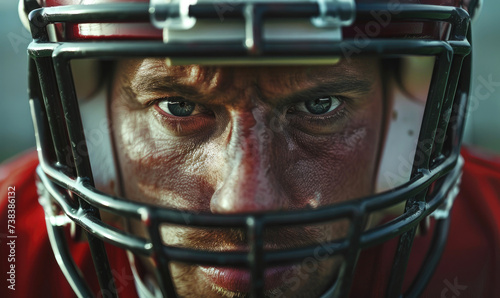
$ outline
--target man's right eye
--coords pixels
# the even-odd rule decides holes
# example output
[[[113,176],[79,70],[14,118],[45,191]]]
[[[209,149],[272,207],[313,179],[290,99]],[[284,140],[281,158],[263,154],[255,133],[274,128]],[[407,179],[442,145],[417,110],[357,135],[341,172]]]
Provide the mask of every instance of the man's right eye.
[[[157,112],[153,113],[156,117],[169,133],[178,136],[196,135],[203,132],[207,132],[207,129],[214,127],[215,123],[215,117],[213,111],[207,109],[204,105],[186,100],[182,97],[164,97],[151,102]]]
[[[167,114],[177,117],[183,117],[192,116],[200,113],[200,106],[195,103],[187,101],[182,98],[169,98],[167,99],[159,100],[157,103],[158,108]]]

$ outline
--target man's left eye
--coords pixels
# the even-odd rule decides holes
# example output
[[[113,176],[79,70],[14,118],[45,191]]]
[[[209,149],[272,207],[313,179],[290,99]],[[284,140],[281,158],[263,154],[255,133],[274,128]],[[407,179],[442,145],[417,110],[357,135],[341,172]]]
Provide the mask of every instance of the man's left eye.
[[[191,102],[180,99],[179,100],[173,99],[165,100],[158,101],[157,105],[161,110],[170,115],[178,117],[184,117],[191,116],[195,115],[199,113],[199,108],[196,103]]]
[[[319,98],[305,101],[300,103],[296,105],[295,109],[302,112],[310,113],[316,115],[320,115],[328,113],[334,110],[341,104],[341,100],[336,96],[325,96]]]

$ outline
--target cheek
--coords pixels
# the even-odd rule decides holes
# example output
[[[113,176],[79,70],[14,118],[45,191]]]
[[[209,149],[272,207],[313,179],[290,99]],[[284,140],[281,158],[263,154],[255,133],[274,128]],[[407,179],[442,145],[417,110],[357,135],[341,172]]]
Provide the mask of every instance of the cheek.
[[[207,156],[206,152],[192,143],[180,142],[178,138],[168,136],[162,133],[162,129],[148,110],[133,110],[115,101],[112,106],[112,117],[115,129],[114,137],[118,159],[122,176],[122,188],[126,197],[132,200],[179,209],[188,209],[194,211],[202,211],[203,206],[208,206],[208,201],[213,191],[210,175],[202,174],[210,172],[205,167]]]
[[[281,181],[289,191],[289,196],[295,197],[296,204],[298,208],[308,205],[314,207],[325,205],[369,195],[373,192],[380,141],[382,110],[382,100],[380,96],[371,97],[372,103],[366,106],[352,115],[348,125],[340,132],[321,139],[308,136],[297,138],[295,150],[288,152],[276,152],[277,156],[288,155],[287,167],[282,169]]]

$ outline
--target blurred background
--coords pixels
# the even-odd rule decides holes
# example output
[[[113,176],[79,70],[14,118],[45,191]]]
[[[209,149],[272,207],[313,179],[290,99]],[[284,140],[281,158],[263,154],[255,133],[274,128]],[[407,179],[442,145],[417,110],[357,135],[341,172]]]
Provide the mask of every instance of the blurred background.
[[[0,162],[34,146],[34,134],[29,109],[27,93],[27,59],[26,48],[30,40],[30,35],[22,26],[17,13],[18,0],[0,1]],[[488,150],[500,153],[500,19],[497,14],[500,10],[500,1],[486,0],[479,17],[475,22],[473,27],[474,57],[474,66],[472,80],[472,95],[469,120],[467,124],[465,141]]]

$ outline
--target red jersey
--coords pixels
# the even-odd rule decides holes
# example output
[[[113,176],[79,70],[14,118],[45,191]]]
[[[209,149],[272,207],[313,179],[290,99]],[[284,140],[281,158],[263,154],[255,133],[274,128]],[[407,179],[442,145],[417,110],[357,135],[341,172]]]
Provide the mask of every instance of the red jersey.
[[[479,157],[477,152],[465,149],[461,152],[465,160],[461,189],[453,207],[450,231],[444,252],[440,262],[424,293],[424,297],[500,297],[500,159],[490,157],[486,159]],[[0,208],[1,270],[0,297],[70,297],[75,296],[59,267],[54,257],[47,234],[43,209],[38,203],[34,174],[38,161],[36,152],[31,152],[0,167]],[[393,242],[365,251],[360,257],[351,297],[384,297],[386,281],[393,257],[394,247]],[[134,283],[127,259],[122,250],[108,246],[107,248],[119,296],[136,296]],[[73,257],[93,288],[97,286],[94,274],[92,259],[86,243],[73,244],[69,245]],[[413,247],[404,287],[405,288],[419,269],[429,243],[430,237],[416,236]]]
[[[30,152],[14,160],[5,164],[0,167],[0,218],[2,223],[1,236],[1,255],[3,275],[0,279],[0,297],[72,297],[76,296],[63,274],[57,263],[48,238],[44,212],[38,201],[37,189],[35,183],[35,170],[38,165],[38,159],[37,152]],[[112,265],[112,274],[115,279],[116,287],[120,297],[136,297],[135,285],[125,252],[110,245],[106,247],[109,260]],[[87,243],[77,243],[70,241],[69,248],[77,265],[81,270],[98,297],[107,297],[106,293],[100,293],[93,265],[93,261]],[[8,222],[9,198],[14,198],[15,202],[10,207],[15,210],[15,221],[10,227],[13,231],[12,235],[8,235],[4,232]],[[8,245],[9,241],[13,242],[12,259],[7,259],[11,249]],[[13,276],[13,283],[9,271],[14,264]],[[7,236],[16,236],[11,238]]]
[[[459,194],[455,200],[451,213],[451,223],[445,248],[435,272],[421,297],[475,297],[500,297],[500,157],[490,155],[473,149],[463,148],[461,153],[465,161]],[[367,250],[361,254],[351,294],[352,297],[384,297],[388,279],[397,244],[395,239],[381,245]],[[419,235],[415,237],[402,289],[408,289],[426,256],[432,236],[431,230],[425,235]]]

